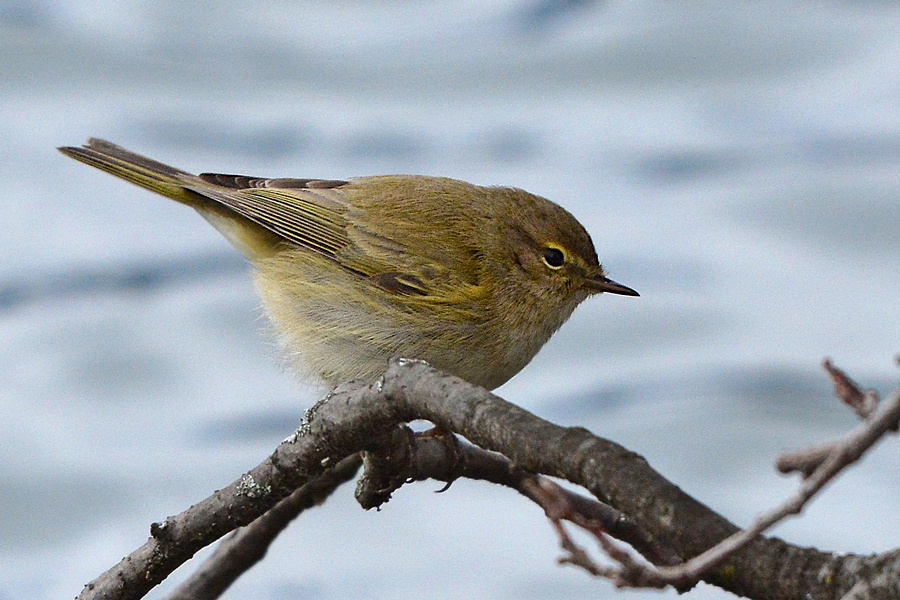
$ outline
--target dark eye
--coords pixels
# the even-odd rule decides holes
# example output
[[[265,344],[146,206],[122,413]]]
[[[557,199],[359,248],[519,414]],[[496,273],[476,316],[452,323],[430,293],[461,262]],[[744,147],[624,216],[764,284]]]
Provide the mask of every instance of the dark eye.
[[[557,248],[552,248],[548,247],[543,250],[543,258],[545,263],[550,267],[556,269],[562,267],[565,261],[565,257],[563,251]]]

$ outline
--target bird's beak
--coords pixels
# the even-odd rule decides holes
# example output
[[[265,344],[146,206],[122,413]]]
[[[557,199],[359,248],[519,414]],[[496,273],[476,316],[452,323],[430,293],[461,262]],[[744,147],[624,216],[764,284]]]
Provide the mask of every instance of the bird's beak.
[[[638,292],[626,286],[620,284],[602,275],[598,275],[587,279],[586,278],[587,286],[592,292],[597,293],[603,292],[621,295],[632,296],[639,296]]]

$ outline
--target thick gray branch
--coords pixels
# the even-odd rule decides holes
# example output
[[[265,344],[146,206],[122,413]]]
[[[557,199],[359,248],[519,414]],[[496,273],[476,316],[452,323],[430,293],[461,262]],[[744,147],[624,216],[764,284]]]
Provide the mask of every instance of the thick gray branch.
[[[424,418],[449,431],[459,433],[483,448],[496,451],[511,459],[518,468],[559,477],[583,486],[601,500],[626,514],[657,540],[686,560],[738,530],[735,526],[686,494],[655,472],[643,458],[610,441],[598,438],[583,428],[561,428],[460,379],[442,373],[418,361],[393,360],[383,379],[373,384],[353,382],[341,386],[309,411],[298,432],[279,446],[271,457],[230,485],[186,511],[152,527],[148,542],[85,588],[80,598],[140,598],[199,550],[230,531],[256,519],[297,488],[314,479],[346,457],[368,448],[403,422]],[[705,580],[744,597],[772,600],[838,599],[871,575],[887,572],[900,561],[900,553],[871,557],[838,556],[811,549],[794,547],[780,540],[760,537],[703,576]],[[900,598],[896,578],[892,588]]]

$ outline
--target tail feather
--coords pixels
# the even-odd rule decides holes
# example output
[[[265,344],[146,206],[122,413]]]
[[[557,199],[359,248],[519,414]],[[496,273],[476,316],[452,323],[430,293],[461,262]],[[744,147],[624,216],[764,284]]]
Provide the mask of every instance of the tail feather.
[[[200,204],[205,204],[199,195],[185,188],[185,186],[195,184],[199,180],[196,176],[176,168],[135,153],[104,140],[91,138],[83,147],[63,147],[57,148],[67,156],[140,186],[196,208]]]
[[[220,188],[214,184],[206,182],[197,176],[138,154],[104,140],[92,138],[83,147],[59,147],[63,154],[125,180],[194,208],[248,258],[253,259],[269,255],[280,247],[281,239],[278,235],[240,214],[231,207],[213,198],[188,188],[192,187],[198,190]]]

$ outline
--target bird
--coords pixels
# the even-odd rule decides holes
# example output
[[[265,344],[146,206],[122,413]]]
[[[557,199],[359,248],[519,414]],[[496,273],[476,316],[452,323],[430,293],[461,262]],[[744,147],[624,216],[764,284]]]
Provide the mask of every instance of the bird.
[[[418,175],[379,175],[342,179],[271,178],[215,173],[192,174],[93,137],[83,146],[58,148],[63,154],[195,209],[247,258],[252,267],[262,304],[280,338],[288,362],[301,377],[332,386],[347,380],[378,378],[392,356],[418,359],[491,391],[523,369],[583,300],[598,293],[638,296],[636,291],[610,279],[599,261],[590,235],[571,213],[550,200],[513,187],[481,186],[450,178]]]

